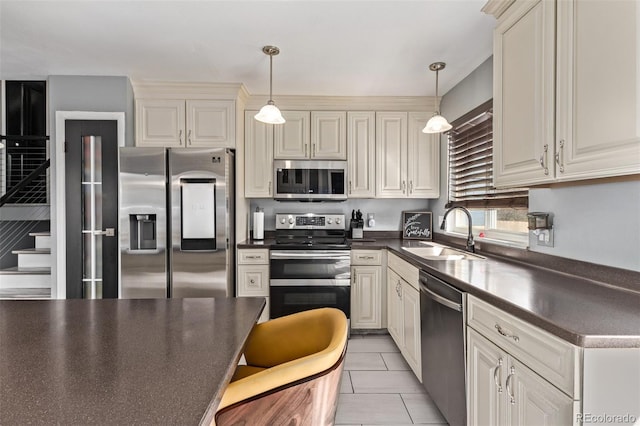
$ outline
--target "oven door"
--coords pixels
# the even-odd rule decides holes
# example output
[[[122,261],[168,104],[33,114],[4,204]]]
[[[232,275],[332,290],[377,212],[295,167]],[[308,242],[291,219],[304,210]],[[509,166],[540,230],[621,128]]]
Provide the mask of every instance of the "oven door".
[[[322,307],[333,307],[341,310],[350,318],[350,250],[270,250],[270,317],[275,318],[297,312]]]

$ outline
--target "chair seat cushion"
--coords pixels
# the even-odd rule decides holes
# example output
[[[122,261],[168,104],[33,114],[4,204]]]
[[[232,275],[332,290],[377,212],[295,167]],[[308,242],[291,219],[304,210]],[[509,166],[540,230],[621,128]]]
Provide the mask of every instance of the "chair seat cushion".
[[[265,370],[265,368],[253,366],[245,365],[238,365],[231,380],[231,382],[242,379],[257,373]]]

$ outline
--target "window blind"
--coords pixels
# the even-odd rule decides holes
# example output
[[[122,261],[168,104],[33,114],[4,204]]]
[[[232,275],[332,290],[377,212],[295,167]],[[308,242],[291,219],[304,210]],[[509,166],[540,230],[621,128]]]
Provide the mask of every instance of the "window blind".
[[[453,127],[448,134],[449,158],[449,201],[446,207],[460,206],[471,208],[505,208],[528,207],[528,188],[518,188],[496,189],[493,183],[493,136],[492,119],[493,115],[492,100],[490,100],[451,123]]]

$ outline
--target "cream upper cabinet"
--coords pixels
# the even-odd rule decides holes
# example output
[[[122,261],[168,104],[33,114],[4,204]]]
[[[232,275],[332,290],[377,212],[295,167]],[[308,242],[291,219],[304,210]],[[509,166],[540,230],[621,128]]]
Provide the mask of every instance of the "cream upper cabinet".
[[[273,196],[272,191],[274,145],[273,140],[274,132],[273,125],[260,122],[253,118],[257,111],[245,111],[245,197],[250,198],[269,198]]]
[[[640,70],[638,66],[640,38],[638,28],[640,6],[637,1],[577,0],[556,1],[548,0],[528,1],[516,0],[500,18],[494,33],[494,178],[497,186],[516,186],[585,179],[640,173]]]
[[[235,105],[234,101],[203,100],[186,100],[186,142],[188,147],[223,147],[235,146],[235,144],[229,145],[231,141],[235,141],[235,122],[232,118],[235,114]]]
[[[415,112],[409,112],[408,117],[407,179],[408,181],[408,196],[420,198],[438,198],[440,194],[440,187],[439,183],[440,171],[440,134],[426,134],[421,131],[430,117],[427,113]]]
[[[346,112],[340,111],[311,111],[311,146],[310,159],[343,160],[347,160]]]
[[[639,1],[577,0],[557,1],[557,70],[556,177],[560,180],[571,180],[640,173],[640,5]]]
[[[439,140],[437,136],[425,134],[421,131],[429,117],[426,113],[386,112],[376,113],[376,140],[377,162],[376,196],[380,198],[437,198],[439,194]]]
[[[276,159],[308,159],[311,151],[310,142],[310,111],[281,111],[286,121],[284,124],[274,126],[274,152],[273,157]]]
[[[136,99],[136,146],[189,147],[235,147],[235,100],[195,100],[173,99]]]
[[[375,112],[347,112],[347,141],[348,181],[348,198],[375,198],[376,157],[375,150]]]
[[[554,97],[555,43],[554,33],[555,19],[555,2],[546,0],[531,1],[517,1],[504,15],[494,31],[494,104],[493,131],[494,181],[497,186],[507,186],[543,183],[554,180],[554,118],[553,101]]]
[[[185,100],[145,99],[137,99],[136,104],[136,146],[149,147],[185,147]]]
[[[376,196],[383,198],[403,198],[407,196],[407,179],[406,175],[407,165],[407,112],[378,112],[376,116],[376,129],[377,173]]]

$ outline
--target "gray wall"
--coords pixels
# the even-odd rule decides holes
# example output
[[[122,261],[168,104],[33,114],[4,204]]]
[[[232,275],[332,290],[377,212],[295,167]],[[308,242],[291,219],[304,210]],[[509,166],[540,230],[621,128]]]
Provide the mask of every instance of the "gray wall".
[[[275,230],[275,213],[344,213],[347,217],[346,228],[353,210],[360,209],[365,220],[365,230],[382,231],[401,231],[401,213],[405,210],[412,210],[423,211],[428,210],[428,199],[353,199],[342,202],[281,202],[270,199],[251,199],[250,212],[254,212],[257,207],[263,208],[265,213],[265,230]],[[371,229],[366,226],[367,213],[375,213],[375,227]],[[250,220],[250,228],[252,229],[252,220]]]
[[[640,196],[640,181],[587,184],[578,183],[556,188],[531,189],[529,193],[529,211],[541,211],[554,213],[555,247],[538,247],[530,237],[530,250],[573,259],[633,270],[640,271]],[[493,78],[491,57],[442,97],[441,113],[450,120],[454,120],[492,97]],[[443,214],[447,196],[447,152],[446,137],[442,137],[441,144],[441,198],[430,202],[430,208],[434,214],[434,219]],[[434,226],[436,233],[438,228]]]
[[[56,130],[55,115],[56,111],[81,111],[104,112],[125,112],[125,142],[127,146],[134,146],[134,100],[133,89],[128,77],[88,76],[49,76],[48,81],[49,113],[50,120],[49,125],[51,140],[55,138]]]

